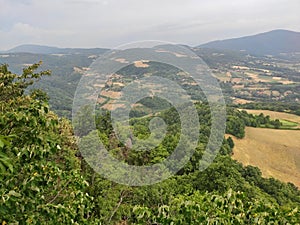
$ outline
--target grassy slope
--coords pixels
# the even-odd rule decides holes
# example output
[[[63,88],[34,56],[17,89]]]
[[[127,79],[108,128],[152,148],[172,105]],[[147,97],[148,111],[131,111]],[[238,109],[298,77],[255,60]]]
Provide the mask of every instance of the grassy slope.
[[[291,182],[300,187],[300,130],[280,130],[270,129],[254,128],[246,127],[246,135],[244,139],[237,139],[233,137],[235,144],[234,153],[233,158],[246,165],[251,165],[259,167],[265,177],[274,177],[285,182]]]

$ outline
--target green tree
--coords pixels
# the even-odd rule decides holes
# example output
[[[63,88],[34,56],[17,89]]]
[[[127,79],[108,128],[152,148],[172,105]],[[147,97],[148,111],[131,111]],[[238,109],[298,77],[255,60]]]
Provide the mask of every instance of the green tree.
[[[234,147],[234,143],[232,138],[230,136],[229,138],[228,136],[227,141],[231,149],[235,148]]]
[[[34,91],[29,95],[25,95],[25,89],[44,75],[48,75],[50,71],[42,72],[36,72],[40,63],[24,69],[22,75],[14,74],[8,70],[7,64],[0,66],[0,170],[1,175],[0,188],[0,223],[5,224],[69,224],[74,223],[85,224],[92,215],[92,199],[85,191],[88,185],[80,173],[80,164],[75,156],[76,144],[69,122],[59,118],[50,111],[45,96],[38,92]]]

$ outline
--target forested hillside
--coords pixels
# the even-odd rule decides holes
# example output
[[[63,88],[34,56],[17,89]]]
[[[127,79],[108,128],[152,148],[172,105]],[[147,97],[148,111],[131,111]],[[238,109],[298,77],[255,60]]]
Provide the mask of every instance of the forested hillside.
[[[43,61],[43,65],[40,66],[40,70],[50,70],[52,74],[51,76],[46,76],[41,78],[40,82],[34,84],[28,89],[35,88],[43,90],[50,96],[49,102],[51,109],[55,111],[58,115],[70,118],[74,93],[81,76],[93,61],[93,59],[99,57],[97,50],[91,50],[91,52],[87,50],[83,51],[77,50],[78,54],[74,49],[74,52],[64,52],[56,54],[48,53],[32,53],[24,52],[0,54],[0,64],[9,64],[11,70],[15,73],[22,73],[22,68],[30,65],[34,62]]]
[[[117,139],[111,123],[109,110],[96,110],[96,120],[97,130],[87,132],[82,140],[75,136],[68,120],[59,117],[49,109],[48,97],[44,92],[32,89],[29,93],[24,91],[44,75],[49,75],[49,71],[39,72],[38,63],[25,68],[20,75],[11,72],[6,64],[0,67],[0,197],[0,223],[6,224],[148,224],[300,224],[300,192],[296,186],[290,183],[283,183],[273,178],[263,178],[259,169],[252,166],[244,166],[231,158],[234,143],[231,138],[225,139],[215,160],[205,171],[199,171],[199,163],[207,144],[210,133],[211,122],[210,107],[204,102],[195,102],[200,124],[199,141],[195,152],[189,163],[174,176],[158,184],[139,187],[130,187],[118,184],[103,178],[92,170],[79,153],[78,145],[89,147],[95,141],[90,138],[92,132],[96,132],[111,154],[118,159],[131,165],[150,165],[165,159],[177,144],[181,127],[178,113],[173,107],[168,107],[155,114],[167,122],[167,134],[162,143],[151,152],[131,150]],[[281,123],[264,115],[254,116],[234,108],[227,108],[227,133],[240,138],[244,137],[244,126],[281,128]],[[131,114],[130,124],[135,134],[141,138],[146,138],[150,135],[149,124],[152,114],[138,116]]]
[[[190,48],[208,65],[219,82],[226,100],[227,104],[239,104],[244,105],[259,104],[265,107],[276,108],[282,111],[293,108],[291,112],[300,113],[299,101],[300,97],[300,87],[299,54],[293,53],[287,53],[274,56],[256,56],[243,52],[230,50],[196,47],[198,48]],[[12,71],[16,73],[21,73],[23,67],[30,65],[34,62],[43,61],[43,65],[39,68],[42,70],[52,70],[52,76],[44,77],[30,88],[40,88],[50,96],[49,100],[50,108],[60,116],[71,118],[71,112],[74,95],[77,85],[82,76],[87,73],[90,65],[105,52],[105,49],[70,49],[50,48],[46,46],[29,46],[21,46],[6,53],[0,53],[0,64],[9,64]],[[118,75],[129,76],[130,79],[141,74],[146,73],[158,74],[162,71],[165,72],[168,68],[164,65],[153,62],[150,62],[147,68],[131,66],[118,71]],[[181,76],[180,84],[185,88],[194,99],[199,100],[199,91],[196,86],[190,85],[185,82],[186,77]],[[169,71],[169,74],[179,72],[174,68]],[[121,87],[116,86],[112,91],[119,91]]]
[[[218,49],[229,50],[243,51],[255,55],[278,55],[284,53],[295,53],[300,51],[300,46],[299,42],[300,38],[300,33],[287,30],[272,30],[272,31],[244,37],[217,41],[213,41],[199,46],[201,47]]]

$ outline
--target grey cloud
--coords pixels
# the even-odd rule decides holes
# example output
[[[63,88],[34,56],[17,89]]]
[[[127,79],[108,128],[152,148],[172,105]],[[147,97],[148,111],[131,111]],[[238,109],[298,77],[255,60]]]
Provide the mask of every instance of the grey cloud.
[[[149,39],[176,42],[193,45],[197,45],[207,41],[226,38],[242,36],[279,28],[288,29],[299,31],[300,13],[299,15],[300,4],[299,0],[244,0],[185,0],[154,0],[148,1],[132,0],[5,0],[0,0],[0,49],[6,49],[26,42],[65,47],[113,47],[126,42]]]

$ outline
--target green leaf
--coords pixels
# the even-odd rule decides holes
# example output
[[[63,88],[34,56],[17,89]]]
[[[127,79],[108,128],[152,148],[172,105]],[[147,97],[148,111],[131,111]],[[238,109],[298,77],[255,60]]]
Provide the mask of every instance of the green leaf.
[[[15,190],[10,190],[12,191],[9,191],[8,195],[16,197],[21,197],[22,195],[21,194],[14,191]]]
[[[5,167],[9,169],[12,173],[13,171],[13,166],[10,159],[7,155],[2,152],[0,152],[0,172],[3,172],[1,173],[5,172]]]
[[[13,136],[6,136],[0,135],[0,148],[3,148],[6,144],[6,146],[10,146],[11,145],[10,140],[12,137]]]

